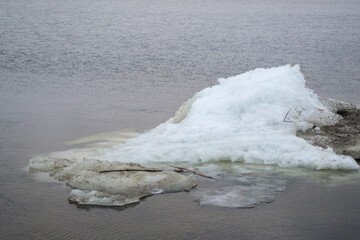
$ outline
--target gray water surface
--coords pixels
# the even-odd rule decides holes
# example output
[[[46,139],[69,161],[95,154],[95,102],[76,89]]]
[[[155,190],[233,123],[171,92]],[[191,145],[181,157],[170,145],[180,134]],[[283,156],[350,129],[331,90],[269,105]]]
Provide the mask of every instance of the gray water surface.
[[[101,0],[54,1],[46,0],[1,0],[0,5],[0,230],[2,239],[83,239],[88,238],[117,239],[357,239],[360,233],[360,184],[353,181],[334,186],[326,182],[289,179],[286,188],[272,203],[261,205],[253,209],[232,209],[207,206],[201,207],[188,192],[154,196],[127,208],[79,208],[67,202],[68,188],[57,182],[38,182],[27,173],[28,160],[35,154],[69,149],[63,142],[98,133],[128,128],[142,131],[151,128],[168,119],[185,100],[201,89],[216,84],[217,78],[233,76],[255,68],[299,63],[305,76],[310,76],[307,85],[320,95],[360,104],[360,2],[356,0],[298,0],[238,1],[192,0]],[[200,181],[199,188],[209,183]]]

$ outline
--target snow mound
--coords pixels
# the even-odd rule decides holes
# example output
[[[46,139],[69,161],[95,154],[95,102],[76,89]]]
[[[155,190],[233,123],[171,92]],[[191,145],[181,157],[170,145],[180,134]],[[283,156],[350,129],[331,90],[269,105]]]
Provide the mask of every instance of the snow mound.
[[[304,131],[313,127],[320,129],[324,126],[336,124],[342,117],[335,113],[339,106],[332,102],[322,103],[313,91],[305,87],[305,80],[298,65],[293,66],[287,65],[281,67],[266,69],[256,69],[237,76],[219,80],[219,84],[200,91],[182,105],[173,118],[153,129],[139,135],[126,132],[106,133],[70,142],[69,144],[77,144],[97,141],[105,137],[104,142],[93,143],[91,148],[78,149],[39,155],[30,160],[30,169],[47,172],[56,179],[63,181],[73,189],[68,200],[81,204],[112,205],[123,205],[136,202],[142,197],[165,192],[188,190],[196,185],[194,178],[170,171],[148,172],[141,171],[101,173],[99,171],[132,168],[144,168],[140,164],[151,166],[167,166],[175,162],[179,165],[185,164],[190,167],[194,164],[207,165],[211,163],[230,162],[261,165],[270,165],[291,168],[299,167],[312,169],[351,170],[360,168],[352,157],[335,154],[331,148],[324,148],[312,145],[303,139],[296,136],[297,131]],[[284,189],[284,181],[268,183],[266,179],[262,181],[250,181],[250,185],[234,183],[230,186],[226,186],[202,193],[199,201],[203,204],[237,207],[249,207],[259,203],[272,201],[275,195]],[[239,170],[235,177],[245,174]]]
[[[305,87],[305,80],[298,65],[293,66],[288,65],[269,69],[257,69],[237,76],[219,80],[219,84],[205,89],[197,93],[180,108],[175,117],[153,129],[135,138],[129,140],[124,144],[114,146],[108,149],[103,149],[97,157],[105,160],[140,163],[159,162],[187,162],[194,163],[229,160],[249,163],[277,165],[283,167],[302,167],[314,169],[359,169],[358,165],[351,157],[336,155],[332,150],[313,146],[300,138],[296,137],[296,131],[309,129],[314,126],[335,125],[341,117],[327,109],[319,100],[316,94]]]

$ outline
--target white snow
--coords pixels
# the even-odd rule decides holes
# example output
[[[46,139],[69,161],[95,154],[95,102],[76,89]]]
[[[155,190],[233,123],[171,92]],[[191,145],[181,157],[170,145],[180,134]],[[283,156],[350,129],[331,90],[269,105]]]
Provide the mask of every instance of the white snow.
[[[305,81],[298,65],[293,66],[287,65],[269,69],[257,69],[237,76],[219,80],[219,84],[205,89],[199,92],[182,106],[175,117],[153,129],[135,138],[128,140],[125,144],[117,145],[109,149],[103,149],[97,158],[116,161],[140,163],[159,162],[187,162],[194,163],[227,160],[249,163],[277,165],[283,167],[302,167],[314,169],[359,169],[358,164],[350,157],[337,155],[332,152],[311,145],[295,135],[297,130],[305,130],[314,126],[334,125],[341,117],[333,113],[323,106],[315,93],[305,87]],[[285,115],[289,113],[284,121]]]

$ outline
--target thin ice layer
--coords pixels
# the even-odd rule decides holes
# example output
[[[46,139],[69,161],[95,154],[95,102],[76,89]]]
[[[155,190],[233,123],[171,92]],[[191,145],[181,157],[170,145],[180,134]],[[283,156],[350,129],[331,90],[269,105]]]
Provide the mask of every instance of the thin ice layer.
[[[251,165],[232,163],[218,163],[214,164],[209,164],[198,167],[198,171],[212,176],[221,180],[213,183],[209,188],[197,189],[192,193],[201,205],[210,205],[223,207],[242,208],[251,208],[263,203],[269,203],[275,200],[275,197],[281,192],[285,190],[287,180],[287,175],[278,168],[261,165]]]
[[[333,125],[341,118],[323,106],[316,95],[310,90],[305,87],[305,81],[298,65],[294,66],[287,65],[282,67],[267,69],[258,69],[227,79],[219,79],[219,85],[207,88],[199,92],[182,106],[175,117],[155,128],[133,139],[128,140],[125,144],[115,146],[109,149],[103,149],[97,157],[113,161],[142,163],[157,162],[187,162],[194,163],[227,160],[249,163],[277,165],[283,167],[302,167],[316,169],[359,169],[358,165],[351,157],[336,155],[332,150],[313,146],[296,136],[296,130],[305,130],[314,126]]]

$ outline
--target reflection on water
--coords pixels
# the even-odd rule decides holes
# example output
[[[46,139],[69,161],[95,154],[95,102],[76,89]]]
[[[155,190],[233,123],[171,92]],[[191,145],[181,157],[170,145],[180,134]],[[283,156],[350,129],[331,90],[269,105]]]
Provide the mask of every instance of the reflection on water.
[[[90,147],[108,147],[113,146],[119,144],[123,144],[128,139],[136,137],[140,134],[130,129],[122,129],[124,130],[110,132],[102,133],[82,138],[66,142],[65,144],[70,146],[74,145],[85,144]],[[93,142],[92,144],[88,144],[89,142]]]

